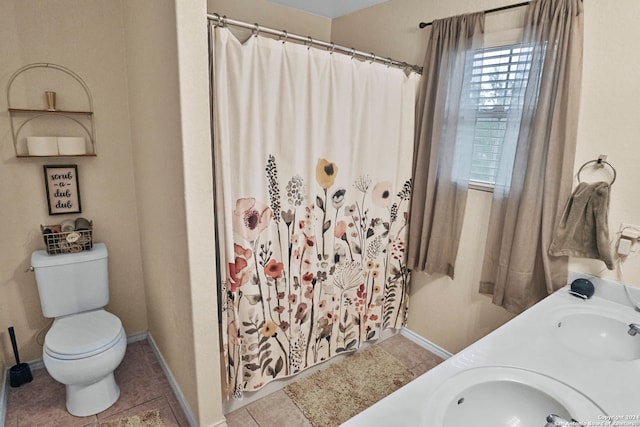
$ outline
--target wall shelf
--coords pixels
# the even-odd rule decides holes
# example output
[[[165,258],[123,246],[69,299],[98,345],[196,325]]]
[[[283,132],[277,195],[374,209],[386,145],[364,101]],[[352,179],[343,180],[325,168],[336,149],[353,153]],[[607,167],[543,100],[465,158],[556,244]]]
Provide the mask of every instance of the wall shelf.
[[[96,154],[91,153],[93,154],[85,154],[63,155],[38,155],[20,154],[16,155],[16,158],[55,158],[76,157],[96,157]]]
[[[93,112],[89,111],[76,111],[54,110],[47,110],[27,109],[23,109],[9,108],[8,111],[12,113],[20,113],[31,114],[35,113],[42,114],[50,114],[73,115],[77,114],[82,115],[93,115]]]
[[[69,69],[55,64],[47,63],[33,63],[25,66],[17,70],[9,79],[6,91],[8,110],[15,153],[17,158],[60,157],[96,157],[96,150],[95,125],[93,110],[93,101],[88,86],[78,75]],[[11,92],[13,84],[17,77],[31,69],[48,69],[62,72],[71,77],[81,88],[86,98],[87,111],[78,110],[43,109],[33,108],[16,108],[11,106]],[[41,128],[50,129],[56,127],[50,123],[44,123],[45,120],[57,120],[59,119],[70,121],[75,128],[81,130],[87,136],[89,149],[86,154],[70,155],[30,155],[22,148],[26,144],[21,144],[21,138],[26,139],[29,133],[25,126],[39,122]]]

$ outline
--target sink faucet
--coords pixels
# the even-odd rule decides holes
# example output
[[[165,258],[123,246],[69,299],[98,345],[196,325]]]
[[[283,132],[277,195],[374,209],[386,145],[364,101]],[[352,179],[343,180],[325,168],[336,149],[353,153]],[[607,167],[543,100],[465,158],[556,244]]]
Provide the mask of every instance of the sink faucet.
[[[640,333],[640,324],[634,323],[633,323],[629,325],[628,335],[634,336],[639,333]]]
[[[579,424],[576,420],[572,418],[571,421],[568,421],[558,415],[554,414],[551,414],[546,417],[547,424],[543,427],[561,427],[565,426],[585,427],[581,424]]]

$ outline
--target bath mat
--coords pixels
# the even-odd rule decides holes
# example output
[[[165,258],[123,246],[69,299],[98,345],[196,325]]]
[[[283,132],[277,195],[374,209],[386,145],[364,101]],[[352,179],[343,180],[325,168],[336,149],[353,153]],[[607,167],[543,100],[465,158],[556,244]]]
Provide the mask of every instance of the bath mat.
[[[165,425],[161,419],[159,411],[155,410],[149,410],[137,415],[105,423],[100,423],[100,427],[161,427]]]
[[[382,349],[375,346],[347,357],[343,362],[334,364],[286,387],[284,391],[296,404],[314,427],[335,427],[367,408],[415,378],[403,365],[400,361]]]

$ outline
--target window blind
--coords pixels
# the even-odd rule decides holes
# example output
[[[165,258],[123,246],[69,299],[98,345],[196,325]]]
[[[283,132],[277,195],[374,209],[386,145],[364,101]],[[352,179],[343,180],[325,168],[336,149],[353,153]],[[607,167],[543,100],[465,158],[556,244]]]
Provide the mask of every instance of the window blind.
[[[505,144],[516,144],[517,132],[506,133],[509,122],[516,119],[519,124],[520,117],[516,113],[521,111],[523,96],[530,68],[532,48],[519,44],[513,45],[482,49],[473,53],[470,81],[466,95],[471,107],[476,110],[472,146],[470,180],[486,186],[494,185]],[[510,138],[516,140],[504,140]]]

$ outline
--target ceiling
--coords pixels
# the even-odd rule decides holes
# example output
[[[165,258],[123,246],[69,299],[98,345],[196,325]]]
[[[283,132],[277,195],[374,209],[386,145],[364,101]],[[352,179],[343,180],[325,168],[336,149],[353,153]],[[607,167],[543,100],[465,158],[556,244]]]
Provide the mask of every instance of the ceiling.
[[[328,18],[335,18],[344,15],[384,2],[389,0],[267,0],[272,2],[284,5]]]

